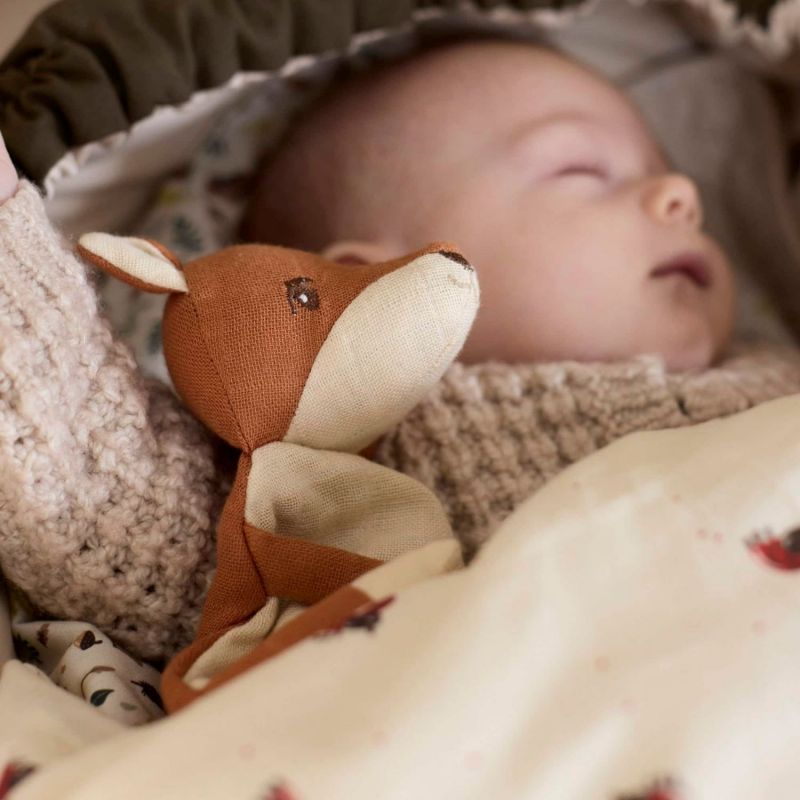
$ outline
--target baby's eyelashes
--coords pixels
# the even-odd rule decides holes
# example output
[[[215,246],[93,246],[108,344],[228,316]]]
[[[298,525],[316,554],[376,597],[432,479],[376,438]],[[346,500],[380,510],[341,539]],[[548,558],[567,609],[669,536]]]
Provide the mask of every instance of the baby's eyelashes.
[[[612,188],[616,188],[653,177],[651,172],[638,163],[629,164],[623,163],[616,163],[612,160],[597,160],[590,158],[570,158],[558,163],[556,167],[546,170],[543,176],[546,182],[564,183],[568,185],[573,182],[580,185],[584,184]]]
[[[556,169],[557,170],[548,177],[557,179],[560,178],[585,177],[603,180],[607,180],[609,176],[608,168],[601,164],[595,163],[582,163],[569,163]]]

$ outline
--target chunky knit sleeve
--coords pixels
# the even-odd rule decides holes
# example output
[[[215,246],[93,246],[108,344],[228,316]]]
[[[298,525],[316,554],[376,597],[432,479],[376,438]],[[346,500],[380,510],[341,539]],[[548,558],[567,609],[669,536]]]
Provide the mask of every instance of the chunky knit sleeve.
[[[101,314],[85,269],[47,222],[41,198],[30,184],[22,183],[15,196],[0,207],[0,564],[4,573],[46,614],[94,623],[133,653],[150,659],[169,655],[191,639],[213,565],[212,527],[220,503],[209,436],[164,386],[142,380],[127,349],[114,340]]]

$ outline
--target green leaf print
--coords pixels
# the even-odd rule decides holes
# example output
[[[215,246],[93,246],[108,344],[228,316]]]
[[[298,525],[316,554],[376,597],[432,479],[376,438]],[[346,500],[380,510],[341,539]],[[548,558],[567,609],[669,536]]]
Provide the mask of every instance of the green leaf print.
[[[95,706],[102,706],[110,694],[115,690],[111,689],[103,689],[101,690],[97,690],[91,694],[90,699],[90,703]]]

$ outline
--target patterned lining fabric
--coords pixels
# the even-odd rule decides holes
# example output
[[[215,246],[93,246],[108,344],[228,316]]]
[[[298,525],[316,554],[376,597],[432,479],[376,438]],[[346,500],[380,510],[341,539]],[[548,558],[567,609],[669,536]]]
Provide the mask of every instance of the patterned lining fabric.
[[[36,613],[20,592],[12,589],[10,594],[11,629],[17,658],[42,670],[56,685],[85,700],[105,715],[126,725],[139,725],[164,716],[164,706],[160,693],[160,673],[154,667],[131,656],[97,627],[78,621],[45,621],[37,619]]]

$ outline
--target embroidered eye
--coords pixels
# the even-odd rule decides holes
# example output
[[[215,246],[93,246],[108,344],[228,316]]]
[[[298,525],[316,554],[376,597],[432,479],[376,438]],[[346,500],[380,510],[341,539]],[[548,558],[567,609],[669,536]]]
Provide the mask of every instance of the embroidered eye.
[[[311,311],[317,310],[320,304],[319,297],[317,290],[312,287],[313,280],[306,277],[297,277],[285,282],[287,294],[287,299],[292,315],[297,314],[299,309],[305,309]]]
[[[774,536],[767,528],[764,532],[756,532],[747,542],[749,550],[773,567],[784,570],[795,570],[800,569],[800,529],[792,529],[781,537]]]

